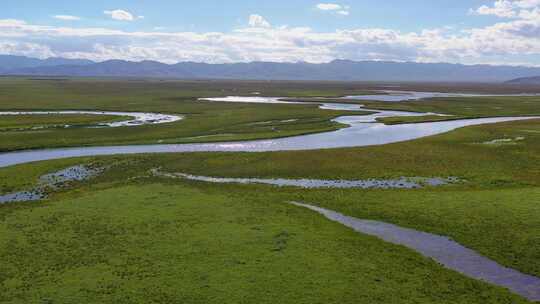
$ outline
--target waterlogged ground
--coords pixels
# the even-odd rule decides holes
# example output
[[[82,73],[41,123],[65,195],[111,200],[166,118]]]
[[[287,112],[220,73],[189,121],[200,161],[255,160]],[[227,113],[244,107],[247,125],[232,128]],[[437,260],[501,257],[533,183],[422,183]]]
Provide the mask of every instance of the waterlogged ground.
[[[110,164],[121,163],[90,184],[84,184],[74,191],[55,195],[46,202],[30,205],[7,205],[0,209],[2,236],[0,249],[7,264],[0,263],[4,276],[10,278],[9,284],[2,287],[1,299],[21,298],[31,302],[35,300],[70,298],[83,302],[89,299],[107,303],[117,301],[135,286],[155,290],[151,293],[130,293],[131,300],[142,301],[159,298],[171,301],[180,298],[190,302],[199,297],[211,303],[263,298],[267,300],[289,302],[292,295],[300,303],[322,298],[332,303],[355,303],[360,299],[372,302],[390,303],[437,302],[447,298],[448,302],[467,303],[526,303],[509,292],[472,279],[467,279],[401,247],[388,244],[374,238],[352,234],[345,228],[330,223],[318,215],[287,207],[287,198],[315,199],[313,190],[276,191],[260,186],[213,186],[155,179],[142,169],[161,158],[156,157],[129,161],[119,158],[102,161]],[[397,190],[383,190],[376,193],[377,204],[394,208],[386,196]],[[86,287],[83,292],[76,286],[88,286],[96,280],[115,285],[114,291],[106,292],[99,287]],[[327,193],[329,197],[348,197],[356,192],[361,198],[367,195],[352,189],[348,193],[340,192]],[[62,269],[51,271],[65,252],[70,254]],[[10,286],[25,276],[26,269],[38,272],[11,289]],[[6,267],[25,262],[25,268]],[[39,249],[30,244],[39,244],[41,255],[34,251]],[[336,288],[344,291],[339,296],[335,295]],[[15,237],[23,242],[10,243]],[[14,229],[25,224],[25,230]],[[151,277],[140,278],[141,272]],[[419,199],[427,194],[420,192]]]
[[[104,122],[89,126],[91,127],[111,127],[116,128],[116,127],[139,126],[151,124],[159,124],[176,122],[182,119],[183,117],[179,115],[170,115],[158,113],[148,113],[126,112],[96,111],[7,111],[1,112],[0,110],[0,116],[17,116],[40,115],[46,116],[53,115],[100,115],[109,116],[130,117],[130,119],[110,122]],[[66,125],[62,126],[68,129],[71,125]]]
[[[509,94],[482,94],[460,93],[425,92],[411,91],[387,90],[381,90],[373,95],[365,94],[363,95],[347,96],[343,99],[373,101],[394,102],[399,102],[426,99],[440,98],[481,97],[487,97],[508,96],[515,97],[538,96],[538,94],[531,93]]]
[[[405,228],[394,225],[376,221],[356,219],[330,210],[298,202],[292,202],[293,205],[309,209],[319,213],[329,219],[340,223],[361,233],[376,236],[388,242],[405,246],[419,252],[423,255],[433,259],[448,268],[464,274],[470,277],[488,282],[492,284],[504,287],[532,301],[540,301],[540,278],[522,273],[500,265],[457,243],[445,237]]]
[[[185,185],[171,185],[151,183],[92,189],[81,195],[64,195],[61,200],[11,209],[1,208],[1,224],[2,281],[0,299],[4,302],[62,302],[63,298],[79,303],[151,302],[155,301],[193,303],[231,303],[246,302],[269,303],[311,303],[321,301],[328,303],[432,303],[440,301],[458,303],[527,303],[523,299],[504,290],[445,269],[408,249],[390,244],[369,236],[358,234],[339,224],[335,224],[318,215],[268,197],[202,188]]]
[[[235,142],[226,142],[210,144],[191,144],[175,145],[165,144],[151,145],[68,148],[64,149],[26,151],[0,154],[0,167],[35,161],[73,157],[145,153],[202,152],[258,152],[281,151],[312,150],[337,148],[360,147],[393,143],[411,140],[443,133],[467,126],[524,120],[539,119],[540,116],[482,118],[472,119],[463,119],[392,125],[387,125],[378,121],[381,119],[395,117],[410,117],[430,115],[439,115],[435,113],[427,113],[380,110],[367,110],[371,113],[359,116],[343,116],[337,117],[332,121],[348,127],[334,131],[267,140]],[[275,97],[227,97],[200,99],[215,102],[234,102],[242,99],[241,103],[290,103]],[[327,104],[322,103],[319,107],[325,110],[358,111],[365,109],[360,105],[355,105],[335,103]]]
[[[447,185],[454,183],[458,183],[460,180],[454,177],[444,178],[436,177],[432,178],[418,177],[401,177],[397,179],[378,179],[356,180],[331,180],[309,179],[289,179],[277,178],[273,179],[251,178],[236,178],[218,177],[198,176],[189,174],[164,172],[158,169],[151,169],[152,174],[163,177],[176,178],[214,183],[247,184],[263,184],[284,187],[297,187],[310,189],[323,188],[330,188],[345,189],[349,188],[372,189],[415,189],[427,186],[433,187]]]
[[[0,153],[0,167],[4,167],[31,162],[66,158],[111,155],[124,155],[146,153],[170,153],[219,152],[268,152],[314,150],[340,148],[362,147],[394,143],[406,141],[448,132],[462,127],[505,122],[539,119],[540,117],[507,117],[470,119],[436,122],[395,125],[387,125],[380,123],[370,122],[379,114],[375,114],[366,120],[351,116],[340,117],[337,121],[343,124],[349,124],[348,128],[341,129],[336,131],[268,140],[229,142],[201,144],[160,144],[150,145],[89,147],[37,150]]]
[[[458,128],[443,134],[380,146],[256,153],[173,153],[62,159],[0,168],[0,194],[24,191],[39,185],[39,177],[81,164],[95,163],[110,168],[91,179],[78,181],[49,193],[46,201],[0,204],[0,303],[63,303],[67,300],[78,303],[240,303],[528,303],[523,292],[507,284],[511,290],[450,270],[412,249],[355,231],[310,210],[291,205],[290,201],[307,202],[349,217],[386,223],[397,227],[450,238],[458,244],[507,269],[512,269],[526,277],[540,277],[540,211],[538,203],[540,196],[540,129],[539,120],[530,119]],[[354,84],[333,84],[217,83],[180,82],[100,81],[10,82],[10,87],[1,85],[11,99],[0,98],[0,108],[31,110],[91,109],[184,114],[186,119],[171,123],[120,128],[50,130],[37,134],[0,135],[1,149],[136,143],[175,143],[189,141],[227,141],[227,151],[243,151],[238,139],[271,138],[334,130],[345,127],[330,120],[351,114],[368,115],[344,120],[345,124],[379,126],[373,120],[389,118],[363,112],[354,100],[345,112],[334,105],[286,104],[202,102],[197,98],[240,95],[303,97],[325,97],[367,94]],[[420,100],[392,104],[390,110],[444,114],[461,119],[491,116],[518,116],[539,114],[539,97],[442,97],[432,101]],[[235,182],[253,178],[264,181],[279,179],[302,186],[302,181],[399,181],[403,177],[455,177],[460,181],[451,185],[410,189],[346,188],[320,187],[318,182],[306,184],[311,187],[279,187],[263,184],[239,184]],[[153,167],[197,177],[224,177],[235,183],[208,183],[195,179],[167,178],[150,174]],[[425,117],[408,116],[405,122],[422,122]],[[70,156],[69,150],[62,150],[60,158]],[[390,107],[365,101],[371,107]],[[423,91],[443,91],[434,87]],[[428,119],[448,118],[434,115]]]
[[[186,117],[176,122],[146,125],[129,128],[56,128],[23,132],[0,132],[0,151],[47,148],[54,147],[141,144],[234,141],[284,137],[336,130],[343,127],[332,119],[346,115],[363,115],[363,111],[332,111],[324,110],[313,104],[264,104],[212,102],[199,101],[200,98],[235,96],[263,97],[268,96],[283,96],[293,100],[311,99],[325,97],[327,102],[352,103],[351,107],[357,107],[356,103],[366,104],[371,108],[397,109],[451,115],[448,119],[502,116],[540,115],[537,110],[537,96],[477,97],[450,97],[416,100],[399,103],[345,100],[337,98],[341,96],[372,95],[378,91],[391,89],[421,92],[462,92],[479,95],[513,95],[521,93],[538,93],[537,88],[517,88],[498,85],[464,86],[425,84],[421,88],[417,85],[402,85],[398,88],[384,84],[337,83],[253,82],[215,81],[210,85],[204,82],[192,81],[114,80],[84,79],[57,79],[53,82],[19,78],[5,78],[0,80],[0,90],[5,93],[0,97],[0,111],[63,111],[67,110],[160,113]],[[433,118],[409,117],[409,121],[428,121]],[[255,123],[269,121],[273,123],[260,125]]]
[[[46,198],[48,192],[57,191],[65,187],[68,187],[70,182],[79,182],[91,179],[101,173],[105,169],[99,167],[84,165],[76,165],[51,173],[46,174],[40,177],[36,186],[31,189],[4,194],[0,193],[0,204],[20,202],[37,201]]]
[[[96,126],[100,124],[128,120],[130,119],[126,117],[108,115],[60,114],[48,114],[46,115],[0,115],[0,132],[34,132],[52,129],[74,128]]]
[[[377,221],[362,220],[346,216],[333,211],[294,201],[292,204],[313,210],[334,221],[338,222],[359,232],[376,236],[386,241],[411,248],[430,258],[432,258],[446,267],[464,274],[472,278],[482,280],[498,286],[504,287],[532,301],[540,301],[540,278],[522,273],[518,271],[503,266],[445,237],[405,228]],[[162,177],[175,178],[212,183],[263,184],[278,186],[291,186],[310,189],[315,188],[325,188],[398,189],[412,189],[424,186],[437,186],[446,185],[452,182],[458,182],[455,178],[448,179],[436,178],[403,178],[396,180],[382,180],[338,181],[302,179],[298,180],[282,179],[230,178],[221,178],[201,176],[179,173],[168,173],[153,169],[152,174]]]

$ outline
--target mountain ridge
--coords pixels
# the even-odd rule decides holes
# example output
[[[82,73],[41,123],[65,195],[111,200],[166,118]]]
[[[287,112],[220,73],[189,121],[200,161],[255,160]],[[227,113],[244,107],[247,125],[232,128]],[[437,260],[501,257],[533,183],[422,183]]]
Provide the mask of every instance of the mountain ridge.
[[[95,62],[89,60],[81,59],[70,59],[53,57],[44,59],[34,58],[24,56],[4,55],[0,55],[0,72],[4,72],[12,70],[22,69],[27,68],[44,67],[48,66],[71,65],[81,66],[86,65],[94,64]]]
[[[505,82],[505,84],[527,85],[540,85],[540,76],[534,76],[530,77],[522,77],[510,80]]]
[[[149,60],[137,62],[122,60],[109,60],[101,62],[95,62],[87,60],[54,58],[44,60],[18,56],[0,55],[0,74],[5,75],[36,76],[108,77],[136,77],[190,79],[242,79],[265,80],[321,80],[354,81],[416,81],[439,82],[449,81],[454,82],[503,82],[540,75],[540,67],[482,65],[466,65],[451,63],[431,63],[376,61],[355,61],[339,59],[326,63],[317,64],[304,62],[292,63],[283,63],[258,61],[246,63],[232,63],[214,64],[194,62],[181,62],[174,64],[168,64]]]

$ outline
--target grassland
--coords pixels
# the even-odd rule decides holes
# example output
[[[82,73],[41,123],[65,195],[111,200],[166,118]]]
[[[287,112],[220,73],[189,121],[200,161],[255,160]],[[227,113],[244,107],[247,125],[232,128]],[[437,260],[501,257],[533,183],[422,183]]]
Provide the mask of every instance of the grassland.
[[[431,122],[444,121],[461,119],[468,118],[461,116],[450,116],[428,115],[423,116],[410,116],[394,117],[390,117],[378,118],[377,121],[388,125],[392,125],[408,123],[414,123]]]
[[[409,111],[428,112],[438,113],[452,115],[460,117],[483,117],[540,115],[540,96],[520,97],[511,96],[505,97],[484,97],[462,98],[435,98],[428,101],[422,100],[403,103],[393,103],[367,102],[366,105],[373,108],[382,109],[388,109]]]
[[[197,98],[259,93],[264,96],[278,96],[299,98],[330,97],[368,93],[373,85],[353,83],[332,83],[279,82],[187,81],[69,79],[58,79],[54,81],[44,81],[20,78],[0,78],[0,110],[94,110],[139,111],[173,113],[186,115],[186,119],[175,123],[156,126],[143,126],[132,128],[67,130],[54,129],[23,132],[0,132],[0,151],[71,146],[198,142],[226,141],[283,137],[334,130],[344,126],[331,122],[331,118],[342,115],[351,115],[351,112],[320,110],[314,105],[241,104],[202,102]],[[421,101],[402,104],[389,104],[373,102],[361,102],[373,108],[386,108],[443,113],[461,117],[477,117],[539,114],[540,97],[491,98],[451,98],[427,102]],[[414,118],[413,122],[434,120],[433,116],[421,118]],[[395,119],[384,122],[395,123],[411,122],[410,120]],[[427,87],[436,91],[439,87]],[[420,89],[412,85],[411,89]]]
[[[60,160],[0,168],[0,193],[30,188],[42,174],[80,163],[99,163],[110,167],[101,177],[55,194],[46,202],[0,205],[0,302],[11,303],[266,303],[527,303],[509,292],[449,271],[411,251],[352,231],[311,212],[286,204],[292,200],[303,201],[361,218],[374,219],[448,236],[502,264],[540,277],[540,119],[471,127],[414,141],[364,148],[268,153],[204,153],[122,156]],[[440,177],[456,176],[464,182],[452,186],[411,190],[309,190],[253,185],[222,185],[157,178],[148,174],[149,170],[158,167],[166,171],[229,177],[276,177],[346,179],[389,178],[405,176]],[[329,113],[309,107],[271,105],[273,109],[247,104],[202,104],[175,94],[215,94],[221,84],[199,93],[190,82],[191,91],[176,90],[177,83],[150,82],[149,90],[156,84],[175,87],[156,89],[155,94],[168,97],[149,99],[166,112],[185,107],[200,110],[210,121],[216,113],[206,108],[227,106],[230,118],[237,115],[250,124],[272,120],[273,125],[306,111],[322,122]],[[436,111],[456,115],[524,115],[538,113],[540,101],[521,98],[498,101],[495,106],[485,99],[471,99],[467,102],[443,100],[407,103],[408,110]],[[137,111],[153,108],[134,93],[124,99],[109,92],[117,100],[107,105],[92,105],[102,92],[91,98],[81,93],[87,86],[81,85],[76,95],[80,94],[83,107],[118,110],[130,100],[142,100]],[[304,91],[268,84],[275,96],[341,95],[337,83],[335,91],[324,86]],[[256,84],[238,83],[245,90],[235,94],[223,91],[221,95],[241,95],[245,92],[263,90]],[[510,145],[489,145],[490,140],[524,138]],[[39,106],[67,108],[52,101]],[[186,136],[206,135],[188,130]],[[63,87],[50,96],[70,91]],[[47,82],[46,86],[72,86]],[[108,84],[99,84],[112,91]],[[240,124],[229,128],[242,128]]]
[[[227,197],[231,204],[243,201],[253,203],[256,209],[265,214],[274,208],[289,208],[282,205],[289,200],[305,201],[358,217],[385,221],[420,230],[446,235],[504,265],[538,276],[540,272],[538,237],[540,233],[539,174],[540,126],[537,120],[463,128],[450,133],[409,142],[377,147],[309,152],[251,153],[209,153],[104,157],[97,160],[114,168],[97,180],[74,191],[59,194],[46,204],[4,206],[1,212],[6,212],[5,223],[11,223],[10,214],[19,212],[30,215],[43,208],[64,208],[66,203],[74,209],[69,212],[51,211],[51,215],[58,214],[72,225],[88,216],[88,226],[98,220],[88,212],[110,214],[131,219],[131,210],[147,207],[149,200],[133,189],[140,188],[153,195],[154,199],[167,201],[169,205],[182,206],[190,201],[172,190],[175,186],[182,192],[198,191]],[[156,166],[168,171],[218,176],[257,177],[360,178],[378,178],[408,176],[456,176],[467,182],[450,187],[414,190],[306,190],[260,186],[214,185],[150,178],[147,171]],[[93,159],[86,158],[28,164],[0,170],[2,189],[26,189],[41,174]],[[93,237],[90,232],[57,227],[54,234],[33,234],[34,242],[48,243],[54,240],[73,239],[76,234],[83,240]],[[481,142],[507,136],[525,135],[529,136],[517,145],[492,147]],[[140,238],[153,229],[117,228],[98,234],[108,238],[112,230],[125,231],[117,237],[124,237],[127,231],[143,244],[150,242]],[[192,212],[176,221],[199,221],[214,217]],[[426,303],[437,302],[461,303],[451,292],[451,298],[425,298]],[[76,258],[56,253],[48,263],[64,261],[75,263]],[[57,225],[58,221],[52,221],[46,229],[43,222],[37,220],[29,226],[46,231]],[[377,302],[372,293],[379,294],[380,289],[361,290],[368,295],[353,294]],[[404,264],[388,260],[382,269],[398,267],[403,270]],[[496,302],[500,300],[466,298],[469,303]],[[469,290],[460,290],[468,297],[482,289],[476,285]],[[116,251],[95,245],[106,258]],[[409,300],[425,297],[426,290],[417,290],[420,294],[411,294]],[[98,221],[102,225],[110,225],[119,221],[106,218]],[[354,253],[345,248],[341,248],[342,260]],[[166,222],[159,213],[154,216],[155,224]],[[153,238],[151,244],[168,241],[168,237]],[[94,210],[99,202],[101,208],[119,208],[112,211]],[[5,231],[7,236],[16,232],[15,224]],[[400,302],[396,299],[380,298],[381,303]],[[257,240],[245,240],[255,246],[263,246]],[[423,277],[414,275],[410,280],[419,283]],[[236,254],[245,249],[235,248],[227,252]],[[186,268],[207,271],[202,265]],[[283,225],[281,220],[269,219],[275,225]],[[441,283],[444,279],[431,276],[431,280]],[[65,280],[62,273],[53,274],[60,280]],[[157,257],[159,252],[147,252],[148,256]],[[292,215],[287,221],[295,222],[297,217]],[[68,221],[76,213],[79,220]],[[193,244],[194,240],[190,235],[188,243]],[[103,192],[102,197],[90,195]],[[253,215],[253,221],[263,219]],[[497,293],[489,291],[490,298]],[[208,239],[216,237],[210,232]],[[290,278],[291,274],[286,272],[285,277]],[[317,226],[322,231],[329,229]],[[151,211],[140,211],[141,215]],[[103,262],[105,268],[110,263]],[[515,300],[503,300],[510,303]]]
[[[345,114],[345,112],[320,110],[316,105],[265,105],[218,103],[197,101],[199,97],[222,96],[231,94],[248,95],[258,88],[241,83],[208,85],[204,82],[170,82],[148,81],[82,80],[39,81],[7,78],[0,80],[0,110],[84,110],[139,111],[185,114],[185,119],[175,123],[159,125],[108,129],[54,129],[12,133],[8,132],[0,132],[0,151],[69,146],[153,143],[163,142],[167,143],[198,142],[222,140],[237,140],[282,137],[333,130],[340,128],[339,124],[331,122],[332,118]],[[321,93],[320,91],[304,91],[305,96]],[[284,93],[283,89],[269,91],[277,94]],[[271,122],[264,124],[257,124],[261,122]]]
[[[164,181],[92,189],[78,193],[65,194],[45,204],[0,207],[0,251],[3,259],[0,265],[0,300],[4,303],[216,303],[359,303],[526,303],[502,289],[463,277],[403,248],[384,243],[374,238],[357,234],[308,211],[286,205],[278,196],[237,188],[222,189],[193,185],[174,185]]]

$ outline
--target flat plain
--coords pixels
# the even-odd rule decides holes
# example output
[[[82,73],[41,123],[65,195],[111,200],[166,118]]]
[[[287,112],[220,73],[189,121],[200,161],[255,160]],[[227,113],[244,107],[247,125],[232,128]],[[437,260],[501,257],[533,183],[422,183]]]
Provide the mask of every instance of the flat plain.
[[[540,119],[468,127],[435,136],[381,146],[327,150],[253,153],[189,153],[94,157],[30,163],[0,169],[0,194],[31,188],[41,175],[78,164],[90,164],[107,168],[102,174],[88,181],[72,183],[64,189],[52,191],[44,201],[0,205],[0,303],[78,303],[82,301],[105,303],[308,303],[528,303],[524,299],[503,288],[475,280],[441,266],[411,250],[351,230],[307,210],[290,205],[289,201],[302,201],[363,219],[371,219],[447,236],[497,262],[530,275],[540,277]],[[330,120],[352,112],[320,110],[316,105],[251,104],[202,102],[197,98],[236,95],[284,96],[300,100],[365,94],[379,87],[370,83],[346,83],[122,80],[106,79],[58,79],[47,81],[18,78],[0,79],[0,110],[93,110],[144,111],[185,115],[185,119],[171,124],[107,129],[88,128],[0,131],[0,151],[95,145],[202,142],[272,138],[334,130],[344,127]],[[159,167],[162,171],[221,177],[356,179],[382,179],[406,177],[457,177],[461,182],[446,186],[415,189],[308,189],[259,185],[214,184],[153,176],[151,170]],[[540,97],[504,97],[441,98],[400,103],[363,102],[367,107],[448,114],[444,119],[502,116],[540,115]],[[453,91],[507,93],[534,92],[534,88],[445,84],[403,84],[403,89],[422,91]],[[22,116],[16,123],[0,116],[0,125],[40,126],[58,118],[49,117],[44,121]],[[387,118],[388,124],[428,121],[441,117]],[[102,116],[83,123],[109,120]]]

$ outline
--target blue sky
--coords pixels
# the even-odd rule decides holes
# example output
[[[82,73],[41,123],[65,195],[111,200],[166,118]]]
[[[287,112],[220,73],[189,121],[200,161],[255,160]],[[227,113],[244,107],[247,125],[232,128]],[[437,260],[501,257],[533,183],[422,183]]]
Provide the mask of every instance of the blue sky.
[[[406,61],[540,65],[540,0],[443,0],[439,1],[415,0],[306,1],[228,1],[206,0],[192,1],[170,0],[141,0],[137,1],[117,0],[70,1],[62,0],[18,0],[0,4],[0,53],[32,56],[41,58],[55,56],[92,59],[98,61],[110,59],[176,61],[232,62],[261,60],[293,62],[297,61],[324,62],[336,59],[367,60],[389,60]]]
[[[72,1],[60,0],[54,1],[19,0],[1,4],[0,18],[5,19],[15,18],[41,24],[58,25],[65,24],[50,17],[56,15],[72,15],[84,18],[73,26],[108,26],[134,30],[150,30],[156,27],[165,27],[178,30],[215,31],[229,31],[242,25],[250,14],[259,14],[276,24],[284,24],[292,26],[309,26],[316,30],[351,29],[361,27],[373,27],[396,28],[407,31],[451,25],[467,25],[472,26],[485,25],[492,21],[490,17],[474,18],[468,14],[469,9],[490,2],[477,0],[435,1],[418,0],[398,1],[381,1],[369,0],[334,2],[349,7],[349,17],[329,18],[328,14],[315,8],[322,1],[285,1],[281,0],[271,1],[220,1],[216,0],[186,1],[171,0],[111,1]],[[142,15],[146,18],[135,23],[113,22],[102,13],[106,10],[113,10],[120,8],[138,15]]]

